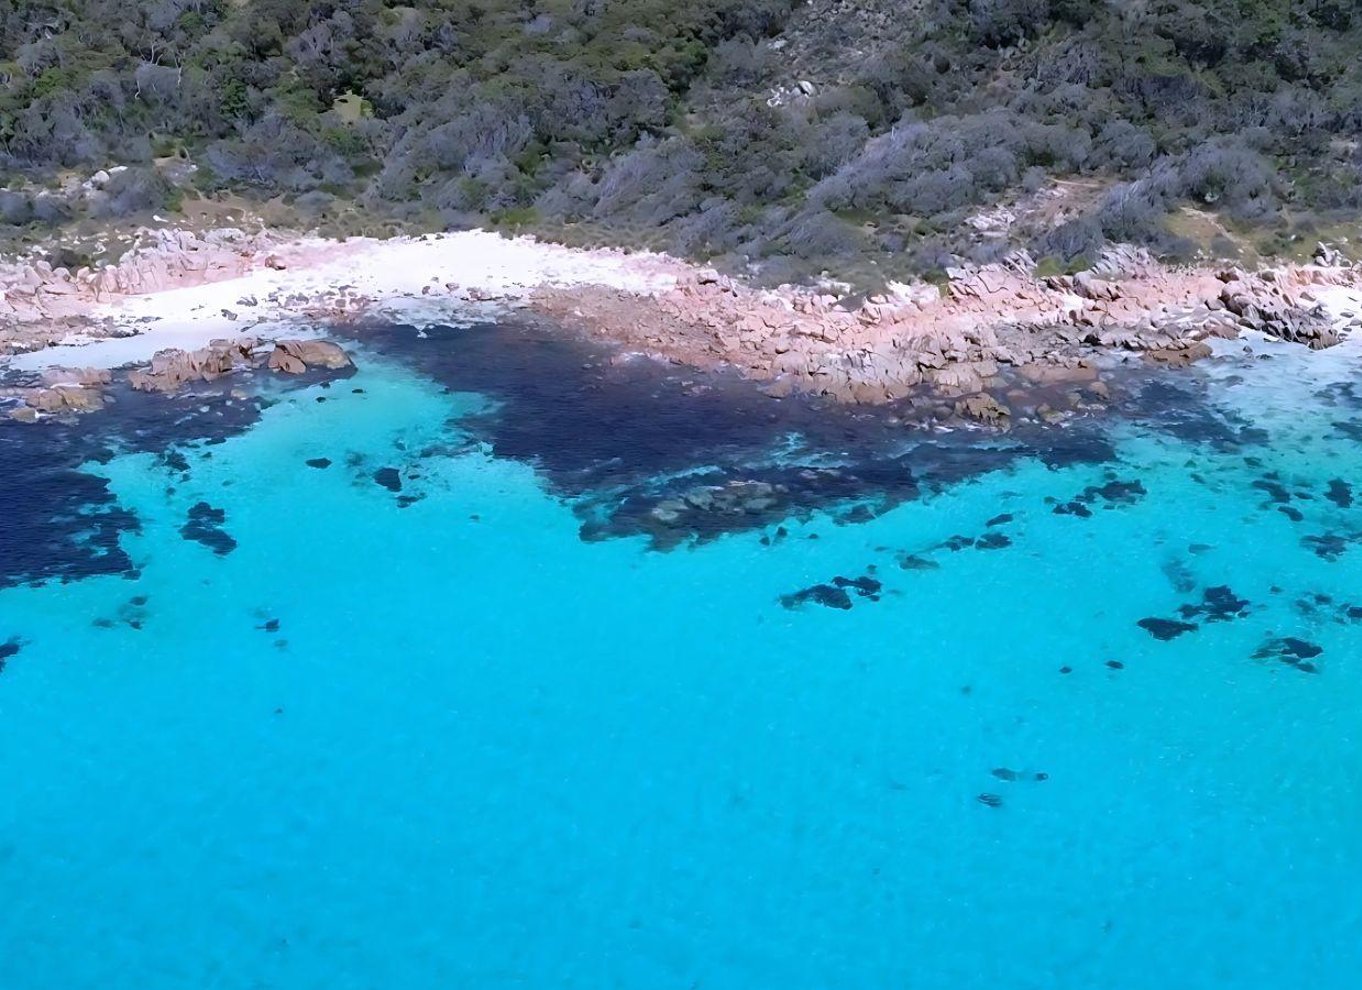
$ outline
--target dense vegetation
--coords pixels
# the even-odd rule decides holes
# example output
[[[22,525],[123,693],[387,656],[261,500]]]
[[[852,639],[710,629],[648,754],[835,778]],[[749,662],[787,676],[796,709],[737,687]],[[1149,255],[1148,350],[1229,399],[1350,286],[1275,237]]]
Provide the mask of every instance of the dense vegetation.
[[[1172,219],[1188,203],[1205,212],[1223,251],[1249,243],[1268,252],[1362,212],[1362,0],[814,0],[336,0],[9,0],[0,10],[0,170],[12,191],[0,193],[0,221],[61,223],[70,206],[32,191],[70,171],[127,163],[95,201],[106,216],[173,206],[182,196],[166,160],[189,159],[197,191],[285,197],[305,218],[333,218],[346,210],[419,229],[484,222],[629,242],[762,265],[772,276],[877,257],[888,267],[936,268],[961,255],[984,259],[1021,243],[1063,264],[1080,264],[1108,240],[1131,240],[1174,255],[1195,246]],[[968,220],[990,205],[1034,201],[1059,178],[1077,178],[1073,200],[984,237]],[[839,40],[847,9],[870,25],[854,56]],[[822,15],[835,6],[844,18],[832,31]]]

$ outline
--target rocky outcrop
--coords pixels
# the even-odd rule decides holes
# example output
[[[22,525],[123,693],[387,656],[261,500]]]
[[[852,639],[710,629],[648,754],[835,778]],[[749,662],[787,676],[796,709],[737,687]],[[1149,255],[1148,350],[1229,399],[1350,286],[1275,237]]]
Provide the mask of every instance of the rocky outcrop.
[[[234,370],[253,364],[253,351],[259,344],[254,338],[245,338],[235,341],[215,340],[206,347],[191,351],[176,349],[163,349],[155,354],[147,370],[129,372],[128,382],[135,389],[151,392],[175,392],[190,382],[211,381]]]
[[[1225,310],[1237,318],[1241,326],[1288,342],[1304,344],[1312,349],[1322,349],[1339,343],[1339,333],[1324,308],[1316,303],[1308,289],[1290,284],[1282,272],[1270,270],[1251,276],[1239,271],[1224,272],[1220,277],[1225,283],[1218,298]]]
[[[266,253],[277,244],[273,236],[228,228],[199,233],[165,228],[138,233],[139,244],[114,263],[71,271],[41,258],[0,266],[0,355],[38,349],[58,341],[74,328],[96,337],[108,330],[88,320],[91,304],[106,303],[127,296],[195,285],[237,277],[269,263],[284,264]]]
[[[310,340],[279,340],[268,358],[268,368],[292,374],[301,374],[309,368],[321,368],[331,370],[338,370],[352,366],[352,361],[343,349],[332,342],[318,339]]]
[[[176,391],[188,383],[212,380],[242,368],[264,366],[270,370],[299,375],[312,368],[338,370],[354,366],[353,362],[341,347],[327,340],[286,340],[277,342],[266,358],[260,358],[260,342],[250,337],[236,340],[214,340],[209,346],[193,351],[167,349],[157,352],[147,370],[131,371],[128,376],[129,383],[134,389],[167,393]]]
[[[83,267],[73,272],[42,259],[0,267],[0,319],[41,319],[67,316],[89,302],[230,278],[245,274],[261,263],[257,256],[275,243],[272,237],[229,228],[198,234],[183,230],[163,229],[143,233],[143,244],[124,255],[118,262],[96,268]]]
[[[22,422],[35,422],[43,416],[94,411],[103,408],[105,402],[102,387],[111,381],[111,372],[99,369],[76,369],[52,368],[43,373],[41,384],[0,389],[0,399],[17,400],[19,404],[10,406],[6,414],[9,418]]]
[[[1135,248],[1110,250],[1092,270],[1069,276],[1037,277],[1031,259],[1021,254],[995,265],[949,269],[946,285],[894,284],[850,308],[830,294],[804,289],[757,290],[708,270],[698,270],[667,291],[639,295],[606,288],[540,290],[531,304],[556,319],[661,358],[703,367],[726,365],[765,383],[771,393],[814,392],[847,402],[872,404],[898,400],[925,388],[948,397],[982,397],[959,405],[961,415],[992,422],[1006,422],[986,400],[1019,376],[1036,385],[1081,369],[1089,380],[1097,377],[1094,361],[1100,354],[1136,354],[1165,365],[1185,365],[1210,355],[1209,337],[1235,337],[1247,328],[1317,348],[1337,343],[1338,331],[1310,295],[1315,286],[1362,282],[1356,269],[1301,266],[1258,272],[1172,271]]]
[[[340,371],[354,366],[350,357],[337,343],[319,339],[280,341],[267,353],[256,338],[246,337],[233,340],[219,339],[197,350],[163,349],[154,355],[148,367],[127,372],[126,383],[138,391],[169,394],[198,382],[207,382],[246,369],[263,368],[297,375],[312,369]],[[8,417],[30,423],[49,415],[90,412],[103,408],[106,401],[104,387],[113,382],[112,372],[95,369],[49,369],[40,385],[0,389],[0,399],[18,400],[20,404],[9,409]]]

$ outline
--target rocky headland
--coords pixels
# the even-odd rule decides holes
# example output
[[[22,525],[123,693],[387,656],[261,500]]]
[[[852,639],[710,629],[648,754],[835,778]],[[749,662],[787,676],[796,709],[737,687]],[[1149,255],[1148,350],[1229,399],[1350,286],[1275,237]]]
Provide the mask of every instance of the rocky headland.
[[[1042,275],[1024,252],[992,265],[947,270],[942,282],[890,283],[879,292],[861,296],[843,284],[765,289],[665,255],[575,249],[478,231],[386,240],[331,241],[231,229],[198,234],[177,230],[143,232],[140,245],[112,263],[70,271],[38,258],[0,266],[0,373],[9,379],[0,393],[5,415],[28,421],[98,409],[111,380],[165,393],[244,368],[262,367],[284,373],[349,365],[345,351],[314,336],[328,325],[380,320],[435,325],[499,318],[514,310],[617,347],[621,360],[639,354],[699,369],[731,368],[773,394],[808,393],[851,404],[895,404],[923,423],[962,418],[1004,428],[1019,421],[1053,422],[1111,399],[1104,380],[1110,369],[1133,361],[1177,367],[1211,355],[1211,341],[1251,334],[1317,349],[1329,348],[1362,322],[1362,271],[1321,244],[1313,262],[1257,269],[1165,266],[1137,248],[1111,249],[1091,269],[1071,275]]]

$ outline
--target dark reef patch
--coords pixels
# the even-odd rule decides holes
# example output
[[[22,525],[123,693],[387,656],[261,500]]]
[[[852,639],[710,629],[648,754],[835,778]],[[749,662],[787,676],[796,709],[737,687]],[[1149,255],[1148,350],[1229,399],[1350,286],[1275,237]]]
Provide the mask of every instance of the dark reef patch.
[[[1293,602],[1294,611],[1302,617],[1312,621],[1326,620],[1341,624],[1350,624],[1362,621],[1362,606],[1347,602],[1338,603],[1331,595],[1317,592],[1300,597]]]
[[[1071,515],[1083,518],[1092,517],[1092,507],[1101,501],[1107,510],[1136,504],[1148,494],[1141,480],[1122,480],[1109,473],[1107,479],[1102,485],[1090,485],[1070,500],[1062,502],[1049,496],[1045,501],[1053,506],[1052,513],[1059,515]]]
[[[941,566],[938,562],[916,554],[900,554],[896,559],[900,569],[918,571],[937,570]]]
[[[1183,604],[1178,611],[1183,619],[1203,618],[1206,622],[1220,622],[1227,621],[1247,615],[1251,604],[1247,599],[1240,598],[1227,586],[1222,585],[1204,589],[1202,602],[1195,604]]]
[[[325,469],[331,467],[332,461],[328,458],[320,457],[307,459],[305,462],[307,466],[316,469]]]
[[[1161,641],[1168,641],[1188,632],[1195,631],[1198,627],[1194,624],[1181,621],[1156,617],[1147,617],[1138,621],[1137,625],[1144,629],[1157,639]]]
[[[185,475],[189,474],[190,468],[188,460],[182,451],[173,448],[162,452],[158,459],[159,463],[167,469]]]
[[[1072,515],[1084,518],[1092,517],[1092,511],[1083,503],[1077,500],[1054,505],[1053,513],[1059,515]]]
[[[868,574],[856,578],[836,577],[829,583],[820,583],[780,597],[780,603],[788,610],[797,609],[808,603],[812,603],[841,610],[850,610],[853,605],[852,594],[873,601],[879,601],[882,583]]]
[[[1269,502],[1284,505],[1291,501],[1292,496],[1287,487],[1278,481],[1275,475],[1267,475],[1252,482],[1250,487],[1262,491],[1267,495]]]
[[[1190,593],[1196,586],[1196,578],[1186,563],[1178,558],[1170,558],[1161,565],[1162,572],[1174,589],[1180,594]]]
[[[5,527],[0,543],[0,587],[49,580],[71,581],[94,575],[121,574],[135,579],[138,570],[120,544],[121,535],[140,531],[137,515],[119,504],[106,480],[84,470],[86,465],[103,464],[122,453],[153,453],[165,468],[183,474],[189,463],[180,449],[187,443],[217,444],[251,427],[270,398],[258,396],[242,400],[229,394],[241,385],[221,378],[172,397],[136,392],[116,383],[108,391],[113,401],[104,409],[72,421],[55,418],[35,424],[18,424],[0,416],[0,505]],[[297,387],[292,381],[281,388]]]
[[[1278,661],[1306,673],[1319,673],[1319,666],[1314,662],[1323,652],[1323,648],[1309,641],[1295,637],[1286,636],[1267,640],[1252,656],[1259,660],[1270,659]]]
[[[470,439],[498,456],[531,464],[554,492],[573,501],[585,540],[642,535],[656,550],[705,541],[729,532],[757,530],[822,511],[845,523],[865,522],[920,494],[1032,457],[1054,467],[1110,461],[1115,452],[1099,422],[1079,419],[1061,428],[1021,426],[1004,435],[965,430],[939,434],[904,426],[905,407],[849,407],[806,395],[776,398],[733,373],[696,371],[645,359],[621,360],[616,351],[528,316],[454,330],[380,324],[335,330],[362,347],[399,360],[453,392],[479,394],[488,401],[451,424],[463,436],[424,454],[452,453]]]
[[[204,545],[220,556],[225,556],[237,548],[238,542],[223,529],[226,519],[225,510],[215,507],[204,501],[199,501],[188,510],[187,521],[179,531],[184,538]]]
[[[1183,441],[1207,445],[1221,452],[1233,452],[1248,447],[1265,445],[1269,439],[1265,430],[1251,425],[1247,419],[1235,411],[1217,407],[1207,396],[1206,383],[1195,375],[1158,375],[1125,390],[1119,405],[1123,414],[1148,428],[1165,433]]]
[[[19,653],[22,646],[21,641],[16,637],[12,637],[0,642],[0,673],[3,673],[8,662]]]
[[[1034,772],[1020,771],[1005,767],[997,767],[990,771],[991,776],[999,780],[1011,783],[1020,782],[1043,782],[1049,779],[1049,774],[1045,772]]]
[[[373,473],[372,478],[377,484],[391,492],[396,493],[402,490],[402,482],[400,474],[397,469],[390,467],[385,467],[377,470]]]
[[[1322,559],[1331,562],[1337,561],[1349,548],[1354,543],[1358,541],[1362,536],[1358,534],[1345,535],[1334,533],[1315,534],[1302,537],[1301,543],[1303,547],[1309,550]]]
[[[1351,485],[1341,479],[1333,479],[1329,481],[1327,490],[1324,497],[1340,508],[1350,508],[1353,503],[1353,495]]]

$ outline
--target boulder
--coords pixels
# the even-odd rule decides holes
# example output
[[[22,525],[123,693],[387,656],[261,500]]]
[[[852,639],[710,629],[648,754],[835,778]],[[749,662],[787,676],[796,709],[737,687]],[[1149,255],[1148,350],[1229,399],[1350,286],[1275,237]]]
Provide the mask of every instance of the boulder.
[[[282,344],[276,346],[269,356],[268,361],[268,366],[270,370],[283,372],[289,374],[302,374],[307,370],[306,365],[301,358],[291,353]]]
[[[280,350],[295,358],[307,367],[319,367],[331,370],[337,370],[353,366],[353,362],[342,348],[333,342],[319,339],[307,340],[289,340],[279,340],[276,345],[276,352]]]
[[[1171,346],[1162,348],[1152,349],[1145,352],[1145,356],[1150,362],[1175,367],[1183,367],[1202,359],[1211,356],[1212,350],[1208,344],[1200,341],[1187,341],[1185,346]]]
[[[102,393],[95,388],[61,385],[53,389],[60,397],[65,408],[80,413],[96,411],[103,408],[105,403]]]
[[[1088,299],[1113,301],[1119,298],[1121,294],[1119,286],[1115,283],[1098,278],[1091,271],[1083,271],[1076,274],[1073,278],[1073,291],[1078,295]]]
[[[37,413],[54,414],[64,412],[75,412],[80,413],[96,411],[104,407],[104,399],[102,393],[96,389],[72,385],[60,385],[49,388],[41,387],[26,390],[23,395],[25,403],[33,411],[35,419]]]
[[[969,418],[993,426],[1001,426],[1007,423],[1011,414],[1009,408],[987,393],[979,393],[959,400],[955,403],[954,410],[956,415],[963,418]]]

